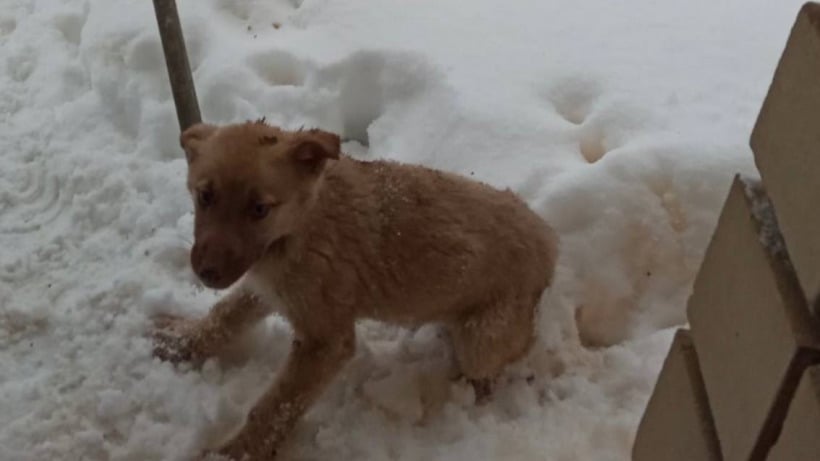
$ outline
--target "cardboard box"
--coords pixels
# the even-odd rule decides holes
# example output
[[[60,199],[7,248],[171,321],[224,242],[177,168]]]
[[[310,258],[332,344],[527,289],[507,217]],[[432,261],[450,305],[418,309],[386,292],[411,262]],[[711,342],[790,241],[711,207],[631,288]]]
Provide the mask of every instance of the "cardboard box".
[[[736,176],[696,279],[687,309],[694,343],[724,460],[731,461],[763,460],[774,441],[803,370],[820,356],[820,329],[810,313],[792,268],[769,201],[760,183]]]
[[[814,366],[805,371],[790,406],[779,438],[767,459],[771,461],[815,461],[820,460],[820,366]]]
[[[699,367],[698,362],[689,331],[681,329],[677,331],[639,426],[633,448],[632,457],[633,461],[693,461],[719,461],[721,457],[717,437]]]
[[[820,309],[820,210],[820,123],[820,4],[808,3],[803,6],[793,27],[751,137],[751,145],[760,174],[773,204],[801,286],[815,313]]]

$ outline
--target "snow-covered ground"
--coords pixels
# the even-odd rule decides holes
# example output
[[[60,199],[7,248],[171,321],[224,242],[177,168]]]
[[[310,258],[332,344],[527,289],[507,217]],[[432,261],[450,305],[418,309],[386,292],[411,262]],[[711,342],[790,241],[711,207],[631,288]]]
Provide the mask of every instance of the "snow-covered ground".
[[[205,120],[229,123],[261,116],[288,127],[311,125],[343,133],[348,153],[366,158],[386,157],[460,172],[521,193],[560,233],[562,244],[557,279],[542,303],[541,338],[531,357],[513,370],[491,404],[475,408],[469,389],[448,380],[449,352],[433,328],[405,331],[370,323],[362,324],[357,358],[300,425],[283,458],[301,460],[625,460],[675,326],[684,325],[686,297],[734,172],[755,173],[747,139],[801,0],[578,1],[540,0],[182,0],[178,1]],[[181,371],[151,358],[147,316],[158,311],[203,314],[219,294],[200,288],[187,266],[193,216],[183,183],[185,167],[150,0],[0,0],[0,461],[69,460],[183,460],[241,421],[244,411],[271,380],[289,345],[288,325],[274,317],[233,354],[198,371]]]

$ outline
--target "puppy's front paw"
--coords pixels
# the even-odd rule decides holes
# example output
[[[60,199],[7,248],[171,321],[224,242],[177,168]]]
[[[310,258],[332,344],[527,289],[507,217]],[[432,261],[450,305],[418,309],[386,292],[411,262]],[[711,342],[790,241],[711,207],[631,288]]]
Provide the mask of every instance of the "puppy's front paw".
[[[193,345],[192,337],[195,333],[196,327],[196,320],[191,318],[163,314],[153,318],[154,328],[153,327],[152,337],[154,344],[153,355],[164,361],[168,361],[172,363],[177,363],[189,361],[193,361],[197,359]]]
[[[207,451],[198,455],[193,461],[240,461],[229,457],[215,452]]]
[[[233,455],[224,453],[220,450],[218,451],[206,450],[198,455],[193,461],[257,461],[257,458],[250,457],[243,454],[239,455]],[[272,457],[267,459],[258,459],[258,461],[272,461]]]
[[[254,431],[248,431],[246,427],[226,442],[213,452],[209,451],[214,460],[249,461],[275,461],[277,454],[277,450],[274,443],[269,439],[260,439],[259,434]],[[205,457],[203,461],[208,460]]]

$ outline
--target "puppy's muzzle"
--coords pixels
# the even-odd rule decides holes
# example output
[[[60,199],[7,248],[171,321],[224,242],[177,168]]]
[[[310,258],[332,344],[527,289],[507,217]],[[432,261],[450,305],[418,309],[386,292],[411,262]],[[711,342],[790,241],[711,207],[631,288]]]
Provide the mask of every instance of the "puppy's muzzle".
[[[195,243],[191,252],[191,267],[200,280],[209,288],[221,289],[229,287],[240,278],[247,268],[242,265],[237,251],[233,249],[229,242],[223,241],[217,237],[206,237]]]

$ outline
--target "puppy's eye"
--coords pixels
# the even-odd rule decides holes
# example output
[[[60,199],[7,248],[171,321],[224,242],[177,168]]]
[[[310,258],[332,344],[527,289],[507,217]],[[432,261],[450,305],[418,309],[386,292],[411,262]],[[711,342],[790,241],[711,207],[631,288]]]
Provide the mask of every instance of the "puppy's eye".
[[[257,202],[251,208],[250,213],[252,218],[256,220],[261,220],[267,217],[271,210],[273,205],[269,203]]]
[[[212,190],[208,189],[202,189],[197,192],[197,201],[198,205],[202,208],[207,208],[213,204],[214,199],[214,195]]]

